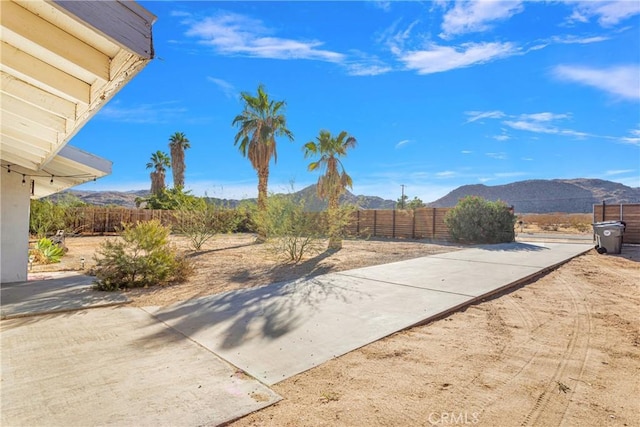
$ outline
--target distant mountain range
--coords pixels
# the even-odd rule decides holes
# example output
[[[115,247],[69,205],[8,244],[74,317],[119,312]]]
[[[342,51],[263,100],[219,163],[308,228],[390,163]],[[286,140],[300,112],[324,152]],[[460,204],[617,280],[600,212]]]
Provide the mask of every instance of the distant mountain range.
[[[619,183],[597,179],[557,179],[555,180],[530,180],[495,186],[477,185],[465,185],[454,190],[445,196],[429,204],[432,207],[448,207],[455,206],[460,199],[469,195],[479,196],[492,201],[501,200],[514,207],[517,213],[547,213],[551,212],[584,213],[592,212],[593,204],[598,204],[604,202],[608,204],[631,203],[640,203],[640,188],[632,188]]]
[[[558,179],[554,180],[532,180],[515,182],[510,184],[494,186],[479,185],[466,185],[458,188],[441,198],[428,204],[429,207],[453,207],[462,198],[469,195],[476,195],[492,201],[501,200],[514,207],[517,213],[543,213],[554,212],[583,213],[592,212],[592,205],[604,202],[608,204],[629,203],[640,203],[640,188],[634,188],[610,181],[595,179]],[[81,191],[71,190],[67,192],[88,204],[97,205],[110,205],[134,208],[136,198],[149,196],[149,192],[145,190],[123,192],[111,191]],[[341,198],[341,203],[352,204],[364,209],[394,209],[396,201],[374,196],[355,195],[347,191]],[[317,197],[315,184],[290,194],[295,201],[304,201],[306,209],[313,211],[326,209],[326,202]],[[209,199],[230,207],[234,207],[243,201],[232,199]],[[54,200],[60,196],[52,196]]]

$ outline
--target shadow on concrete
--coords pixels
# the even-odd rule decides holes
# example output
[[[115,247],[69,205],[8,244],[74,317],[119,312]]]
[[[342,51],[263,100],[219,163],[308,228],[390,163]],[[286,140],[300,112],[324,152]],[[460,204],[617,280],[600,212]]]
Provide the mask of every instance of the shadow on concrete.
[[[285,262],[278,264],[261,274],[267,277],[267,283],[273,283],[285,281],[288,277],[295,276],[293,277],[307,278],[330,273],[333,269],[333,265],[319,265],[324,260],[337,252],[327,250],[314,257],[299,263]],[[248,268],[239,268],[230,278],[233,283],[244,283],[252,278],[257,272]]]
[[[125,295],[118,293],[108,293],[92,290],[93,277],[84,275],[72,275],[64,277],[7,284],[3,284],[0,288],[0,304],[1,318],[7,318],[76,310],[87,308],[107,306],[125,303],[129,301]]]
[[[181,339],[193,338],[194,334],[210,329],[215,330],[209,337],[215,337],[215,342],[206,343],[214,348],[227,349],[235,348],[247,340],[255,339],[262,340],[274,340],[297,328],[307,319],[314,314],[325,301],[331,299],[338,301],[348,302],[345,288],[312,278],[303,278],[293,281],[276,283],[256,288],[244,289],[183,302],[169,307],[147,311],[153,315],[185,335],[175,335]],[[161,340],[166,343],[166,335],[160,336],[153,334],[144,338],[145,343]],[[354,290],[348,290],[350,298],[354,295]]]
[[[518,242],[514,242],[510,243],[505,243],[485,245],[480,245],[474,246],[472,247],[488,251],[505,252],[537,252],[549,250],[549,248],[541,246]]]

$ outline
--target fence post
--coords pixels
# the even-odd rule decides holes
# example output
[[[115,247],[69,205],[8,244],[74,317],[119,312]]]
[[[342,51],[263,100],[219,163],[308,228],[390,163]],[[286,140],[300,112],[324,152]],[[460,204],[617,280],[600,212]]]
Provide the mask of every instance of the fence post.
[[[392,238],[395,238],[396,226],[396,212],[395,208],[392,212]]]
[[[602,202],[602,221],[605,221],[605,217],[607,216],[605,216],[606,204],[604,200]]]
[[[620,203],[620,221],[623,221],[623,205],[624,204]]]
[[[377,218],[377,210],[374,210],[374,217],[373,232],[373,236],[376,237]]]
[[[417,210],[413,208],[412,213],[412,239],[415,239],[416,217],[415,219]]]
[[[432,208],[432,239],[435,239],[436,237],[436,209],[438,208]]]

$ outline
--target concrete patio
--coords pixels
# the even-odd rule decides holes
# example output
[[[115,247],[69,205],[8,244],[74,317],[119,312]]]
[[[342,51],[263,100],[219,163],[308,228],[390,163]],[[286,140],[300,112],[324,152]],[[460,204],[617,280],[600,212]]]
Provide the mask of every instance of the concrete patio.
[[[486,246],[410,260],[279,283],[186,301],[167,307],[113,307],[82,310],[82,293],[72,285],[70,295],[64,298],[64,282],[59,283],[59,290],[38,291],[45,285],[36,284],[31,295],[27,284],[2,289],[2,311],[13,317],[47,310],[77,310],[0,321],[2,353],[2,425],[66,424],[215,425],[234,419],[278,401],[280,397],[266,387],[400,330],[437,318],[529,279],[593,248],[592,244],[516,243]],[[103,294],[108,303],[112,294]]]

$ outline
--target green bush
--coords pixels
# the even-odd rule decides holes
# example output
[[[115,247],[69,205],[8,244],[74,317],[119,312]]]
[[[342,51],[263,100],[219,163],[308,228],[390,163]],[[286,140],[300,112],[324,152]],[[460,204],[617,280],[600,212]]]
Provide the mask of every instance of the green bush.
[[[40,200],[31,200],[30,205],[30,214],[29,223],[30,233],[40,238],[44,238],[49,234],[55,233],[58,229],[64,229],[65,225],[65,219],[64,208],[54,203],[50,200],[38,199]]]
[[[453,240],[466,243],[496,243],[511,242],[515,240],[515,233],[514,228],[517,218],[506,204],[500,201],[492,202],[476,196],[469,196],[460,200],[456,207],[448,212],[445,218],[445,223]]]
[[[174,210],[184,206],[195,207],[203,207],[205,203],[204,199],[193,195],[189,191],[185,191],[180,188],[173,188],[169,189],[162,189],[158,194],[152,194],[147,198],[136,198],[136,205],[139,207],[142,203],[146,203],[145,209]]]
[[[192,272],[192,268],[189,262],[183,257],[179,255],[174,247],[170,245],[168,240],[170,229],[164,226],[157,220],[152,220],[135,225],[123,224],[123,229],[118,239],[105,241],[95,255],[96,265],[93,272],[97,279],[95,286],[98,290],[112,291],[124,288],[145,287],[153,285],[162,285],[186,280]]]
[[[182,206],[173,213],[176,220],[175,231],[187,237],[193,250],[199,251],[204,243],[219,233],[229,233],[235,231],[240,223],[243,219],[237,210],[228,209],[211,204],[195,206],[190,205]]]
[[[267,207],[265,211],[255,213],[254,220],[258,229],[263,230],[267,243],[275,253],[281,256],[287,261],[300,262],[307,254],[315,254],[321,252],[321,240],[324,234],[323,221],[318,219],[322,217],[304,211],[304,202],[297,203],[285,195],[272,195],[267,198]]]
[[[34,256],[34,262],[44,264],[56,263],[60,262],[65,253],[64,248],[57,245],[53,243],[51,239],[45,238],[41,238],[36,244],[35,248],[30,250],[30,255]]]

